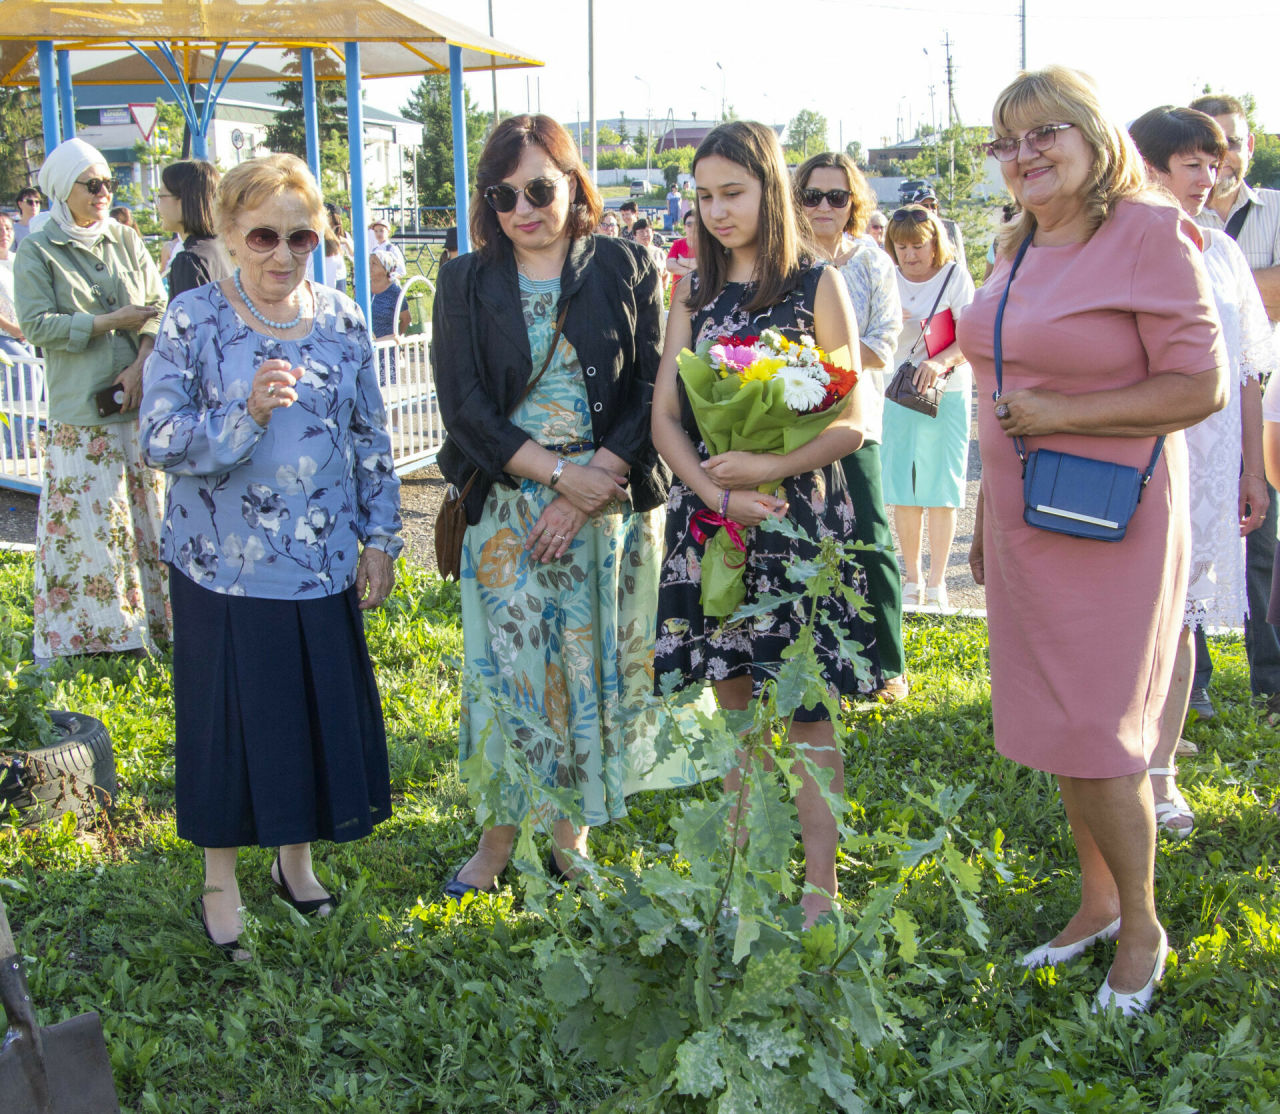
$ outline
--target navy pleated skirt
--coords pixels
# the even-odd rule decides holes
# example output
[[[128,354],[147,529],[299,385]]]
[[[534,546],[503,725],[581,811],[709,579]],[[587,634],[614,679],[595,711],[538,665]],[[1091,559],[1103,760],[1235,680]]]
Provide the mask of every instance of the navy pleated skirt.
[[[326,598],[297,601],[228,596],[203,589],[171,565],[170,587],[174,629],[173,680],[176,711],[176,803],[178,836],[202,847],[277,846],[325,839],[340,842],[361,838],[391,815],[389,772],[384,723],[354,587]]]

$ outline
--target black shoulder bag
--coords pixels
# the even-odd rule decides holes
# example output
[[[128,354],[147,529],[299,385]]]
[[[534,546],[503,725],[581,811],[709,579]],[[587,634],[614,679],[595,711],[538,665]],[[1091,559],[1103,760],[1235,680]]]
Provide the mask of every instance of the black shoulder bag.
[[[1153,473],[1165,440],[1164,435],[1157,437],[1151,458],[1145,472],[1126,465],[1044,449],[1027,452],[1022,437],[1013,437],[1014,446],[1023,465],[1024,522],[1034,527],[1081,538],[1115,542],[1124,538],[1128,524]],[[1011,283],[1032,241],[1030,233],[1019,247],[994,321],[994,352],[996,388],[993,398],[998,401],[1002,391],[1002,323]]]

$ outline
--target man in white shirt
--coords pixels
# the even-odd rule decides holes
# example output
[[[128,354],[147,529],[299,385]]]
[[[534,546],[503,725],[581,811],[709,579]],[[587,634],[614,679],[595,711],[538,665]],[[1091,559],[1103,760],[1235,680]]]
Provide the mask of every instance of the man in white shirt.
[[[1207,95],[1194,100],[1189,107],[1212,116],[1223,129],[1228,145],[1213,195],[1196,221],[1202,226],[1232,234],[1247,259],[1273,326],[1280,320],[1280,190],[1251,188],[1244,180],[1256,141],[1249,131],[1245,110],[1237,98],[1221,95]],[[1246,537],[1246,574],[1249,615],[1246,624],[1246,644],[1252,693],[1266,698],[1271,711],[1280,713],[1280,638],[1275,628],[1266,622],[1277,533],[1277,493],[1269,487],[1270,504],[1262,524]],[[1203,632],[1197,631],[1196,667],[1190,706],[1206,719],[1214,714],[1207,692],[1212,666]]]

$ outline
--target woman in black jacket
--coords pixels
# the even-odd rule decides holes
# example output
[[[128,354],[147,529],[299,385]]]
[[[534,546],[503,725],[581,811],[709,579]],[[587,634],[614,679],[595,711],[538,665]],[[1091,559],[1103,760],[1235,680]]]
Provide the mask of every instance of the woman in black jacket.
[[[445,477],[461,490],[471,477],[461,579],[465,664],[459,735],[461,764],[483,826],[479,848],[444,887],[448,896],[492,889],[510,857],[517,823],[532,810],[553,833],[555,872],[572,870],[568,849],[585,856],[588,827],[624,815],[627,791],[691,782],[691,770],[652,769],[656,719],[649,706],[666,479],[649,439],[649,407],[661,344],[660,278],[648,256],[627,242],[592,235],[603,206],[566,131],[549,117],[524,115],[504,120],[489,139],[479,162],[470,229],[475,250],[442,268],[433,316],[436,385],[448,437],[439,458]]]

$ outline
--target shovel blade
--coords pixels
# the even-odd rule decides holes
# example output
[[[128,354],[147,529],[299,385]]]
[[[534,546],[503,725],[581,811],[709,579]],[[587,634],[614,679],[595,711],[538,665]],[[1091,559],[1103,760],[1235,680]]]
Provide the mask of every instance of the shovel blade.
[[[119,1105],[100,1021],[97,1013],[86,1013],[41,1030],[49,1103],[43,1106],[38,1080],[32,1078],[22,1061],[31,1054],[17,1041],[0,1053],[0,1111],[4,1114],[119,1114]]]

